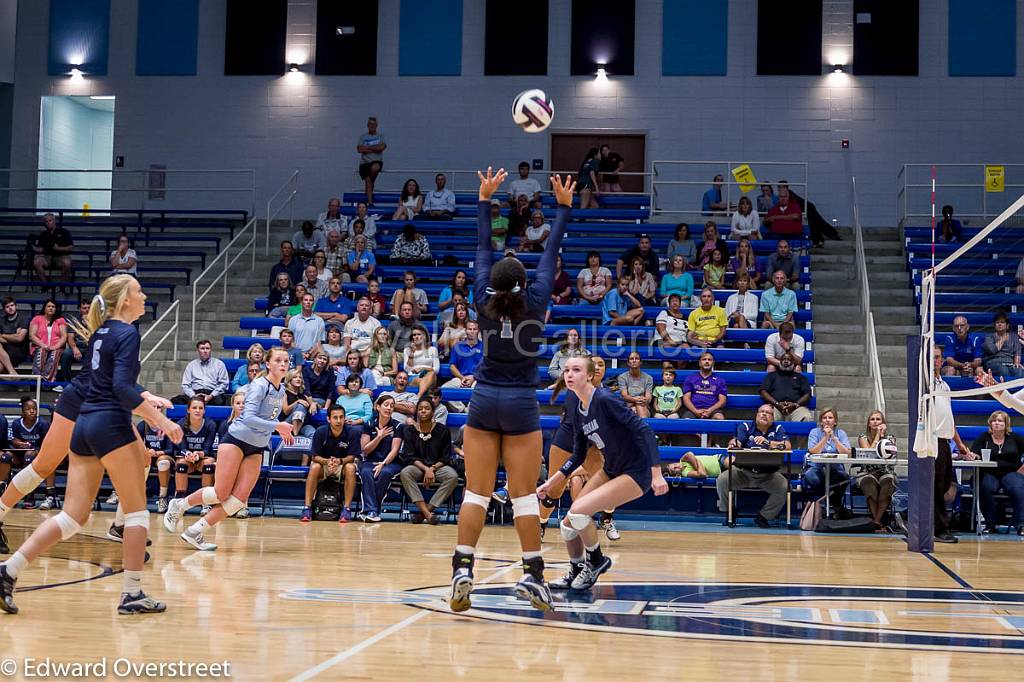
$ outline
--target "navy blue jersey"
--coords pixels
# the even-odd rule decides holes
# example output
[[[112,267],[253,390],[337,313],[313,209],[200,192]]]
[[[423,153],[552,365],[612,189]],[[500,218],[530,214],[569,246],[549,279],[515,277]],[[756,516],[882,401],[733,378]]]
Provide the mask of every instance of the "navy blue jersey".
[[[218,434],[216,423],[212,420],[205,417],[201,427],[195,432],[189,426],[187,416],[178,421],[178,425],[182,427],[183,433],[182,440],[175,446],[176,453],[180,455],[186,452],[202,451],[205,456],[212,456],[214,452],[214,442]]]
[[[403,436],[403,423],[396,419],[392,419],[390,425],[393,430],[391,435],[382,439],[375,449],[372,452],[363,454],[365,461],[377,463],[383,462],[390,453],[395,439],[401,440]],[[363,430],[363,434],[368,436],[371,440],[376,438],[379,430],[376,414],[370,424],[366,425]]]
[[[585,461],[591,443],[603,452],[606,471],[612,474],[652,467],[660,465],[660,458],[653,432],[648,425],[629,408],[618,394],[604,387],[595,388],[589,405],[586,410],[574,392],[568,392],[565,403],[565,410],[573,431],[573,454],[561,469],[562,474],[568,476]]]
[[[10,447],[10,439],[9,430],[10,426],[5,416],[0,415],[0,451]]]
[[[169,440],[163,432],[152,429],[149,425],[141,421],[137,424],[136,428],[146,448],[169,454],[171,449]]]
[[[91,336],[88,351],[90,370],[88,380],[84,382],[82,413],[117,410],[133,410],[142,403],[141,388],[137,383],[140,367],[139,357],[140,341],[139,333],[133,326],[117,320],[108,320]]]
[[[10,433],[12,440],[12,447],[14,439],[28,443],[28,448],[34,450],[38,450],[49,428],[49,422],[42,418],[38,418],[31,428],[25,426],[23,419],[20,417],[15,420],[11,426]]]
[[[318,427],[312,439],[311,455],[329,458],[343,458],[349,456],[359,456],[361,452],[361,428],[345,424],[339,437],[332,433],[330,424]]]
[[[544,340],[544,317],[553,290],[556,259],[571,210],[567,207],[559,206],[548,240],[535,272],[535,278],[522,294],[525,299],[527,312],[522,320],[510,320],[511,335],[502,339],[503,320],[490,318],[486,312],[486,305],[491,297],[488,293],[493,256],[491,244],[490,202],[480,201],[478,207],[478,244],[476,253],[474,290],[481,336],[484,342],[484,355],[475,373],[477,382],[499,386],[533,387],[541,383],[536,360]]]

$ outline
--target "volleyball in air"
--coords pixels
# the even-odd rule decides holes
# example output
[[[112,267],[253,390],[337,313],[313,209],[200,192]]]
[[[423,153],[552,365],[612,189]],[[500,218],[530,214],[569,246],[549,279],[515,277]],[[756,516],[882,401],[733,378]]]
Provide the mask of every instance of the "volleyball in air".
[[[525,131],[529,133],[536,133],[544,130],[552,123],[554,110],[553,102],[541,89],[530,89],[520,93],[514,98],[512,106],[512,120]]]

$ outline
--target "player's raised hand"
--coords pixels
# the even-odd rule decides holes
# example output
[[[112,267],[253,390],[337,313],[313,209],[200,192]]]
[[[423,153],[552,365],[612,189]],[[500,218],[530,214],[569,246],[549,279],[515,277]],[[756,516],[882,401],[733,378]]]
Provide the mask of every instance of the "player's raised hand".
[[[991,370],[985,371],[979,370],[975,378],[979,385],[988,387],[996,385],[998,383],[992,374]]]
[[[494,193],[507,177],[506,171],[501,167],[496,173],[489,165],[485,176],[482,171],[478,171],[478,178],[480,179],[479,198],[480,201],[489,201]]]
[[[573,197],[576,187],[576,183],[568,173],[564,178],[554,173],[550,179],[551,185],[556,198],[557,203],[560,205],[571,207]]]

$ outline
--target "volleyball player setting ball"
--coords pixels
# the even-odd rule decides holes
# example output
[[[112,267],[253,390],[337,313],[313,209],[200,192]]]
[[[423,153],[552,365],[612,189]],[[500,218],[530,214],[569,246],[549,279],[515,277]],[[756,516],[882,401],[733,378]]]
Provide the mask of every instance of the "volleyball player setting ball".
[[[571,392],[565,400],[565,411],[573,436],[573,455],[536,492],[540,499],[548,498],[552,490],[561,488],[570,474],[586,460],[591,443],[604,453],[604,465],[587,482],[560,525],[570,559],[570,567],[563,577],[548,584],[551,590],[589,590],[596,582],[598,577],[609,569],[613,563],[601,551],[592,517],[597,511],[618,507],[642,496],[652,488],[656,496],[664,494],[669,490],[660,468],[660,457],[653,430],[629,408],[619,395],[603,387],[594,387],[592,380],[596,369],[591,358],[578,357],[567,360],[563,372],[564,383]]]
[[[90,368],[87,380],[76,386],[82,400],[77,416],[70,411],[63,417],[69,421],[76,416],[70,442],[70,458],[67,489],[63,510],[40,525],[13,556],[0,566],[0,608],[9,613],[17,613],[13,598],[17,576],[35,558],[61,540],[67,540],[79,532],[88,518],[105,472],[110,478],[124,509],[123,558],[125,580],[117,613],[124,615],[163,612],[167,606],[143,594],[141,583],[149,521],[145,495],[144,466],[146,455],[131,419],[133,411],[154,428],[162,429],[174,443],[181,440],[183,430],[147,401],[138,383],[140,337],[133,323],[144,313],[145,295],[132,275],[117,275],[103,282],[82,326],[74,328],[77,334],[89,340],[88,356]],[[63,409],[73,407],[73,401]]]
[[[534,282],[528,287],[524,264],[515,257],[505,257],[492,266],[490,198],[507,177],[504,168],[495,173],[489,166],[486,175],[478,173],[480,180],[478,214],[478,240],[474,292],[482,338],[486,339],[483,356],[475,375],[477,382],[469,405],[464,437],[466,488],[458,520],[458,543],[452,558],[453,573],[449,605],[456,613],[470,609],[475,547],[481,535],[500,460],[504,462],[513,509],[514,523],[521,544],[524,574],[515,587],[515,594],[540,610],[551,610],[551,595],[544,582],[539,517],[539,502],[534,492],[540,470],[542,439],[536,389],[540,381],[537,364],[541,341],[535,331],[543,325],[546,308],[553,289],[556,259],[570,215],[575,182],[568,177],[551,176],[551,182],[558,206],[551,233],[537,267]]]
[[[268,447],[272,435],[277,432],[288,446],[294,442],[291,423],[278,421],[285,390],[283,382],[289,367],[289,355],[282,347],[274,347],[268,352],[265,370],[246,389],[243,413],[231,422],[226,436],[220,441],[217,452],[217,472],[214,486],[203,487],[185,498],[171,500],[162,522],[167,532],[176,532],[183,515],[189,509],[200,504],[214,507],[209,513],[190,526],[179,536],[195,549],[203,551],[215,550],[217,545],[205,541],[204,534],[209,528],[246,507],[248,499],[260,475],[263,453]]]

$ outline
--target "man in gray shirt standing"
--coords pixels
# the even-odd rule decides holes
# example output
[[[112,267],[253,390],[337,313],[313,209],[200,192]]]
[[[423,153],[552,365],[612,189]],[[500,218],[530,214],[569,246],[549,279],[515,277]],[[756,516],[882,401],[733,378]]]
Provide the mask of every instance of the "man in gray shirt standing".
[[[378,122],[376,117],[369,117],[367,123],[367,132],[360,136],[357,145],[357,151],[361,156],[358,170],[360,176],[364,181],[365,191],[368,205],[372,205],[375,180],[381,171],[383,166],[382,155],[387,146],[383,135],[378,132]]]

